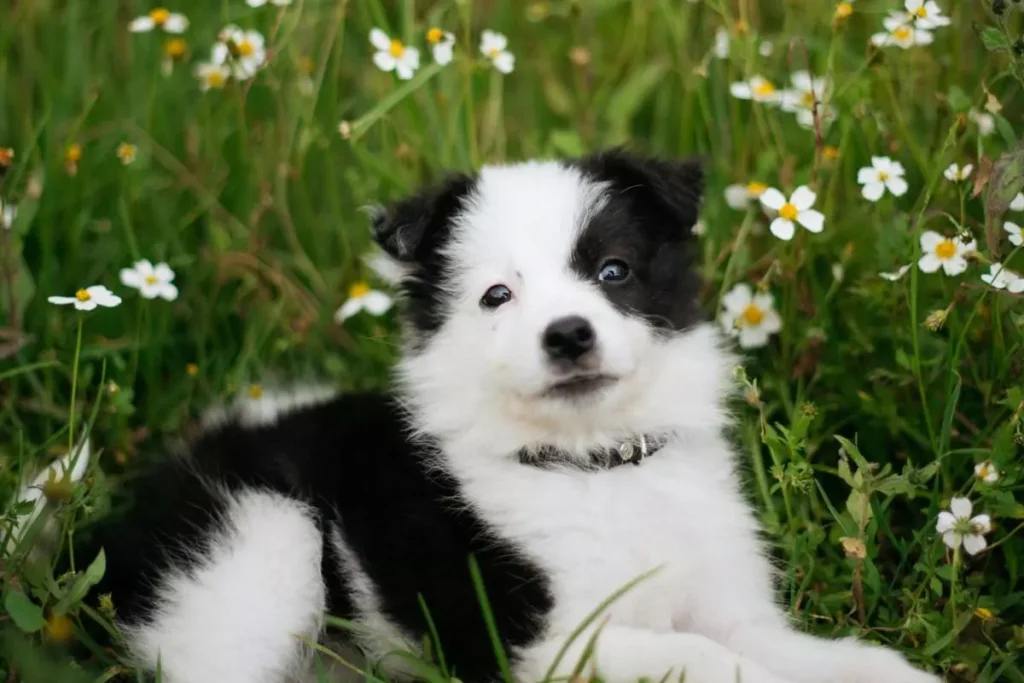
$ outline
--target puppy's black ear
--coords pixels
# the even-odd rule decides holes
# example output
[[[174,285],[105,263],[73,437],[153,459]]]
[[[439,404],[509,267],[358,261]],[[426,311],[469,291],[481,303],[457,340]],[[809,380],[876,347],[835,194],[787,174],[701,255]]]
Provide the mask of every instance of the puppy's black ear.
[[[408,267],[424,262],[448,238],[452,219],[462,208],[474,189],[475,178],[462,174],[452,174],[441,183],[393,203],[387,207],[375,207],[370,210],[373,235],[374,239],[383,252],[398,264]]]
[[[698,217],[705,185],[702,159],[696,158],[677,160],[636,154],[619,148],[596,153],[582,159],[578,163],[583,170],[597,179],[609,184],[611,191],[634,200],[634,208],[647,214],[666,230],[676,230],[681,234],[689,234]]]

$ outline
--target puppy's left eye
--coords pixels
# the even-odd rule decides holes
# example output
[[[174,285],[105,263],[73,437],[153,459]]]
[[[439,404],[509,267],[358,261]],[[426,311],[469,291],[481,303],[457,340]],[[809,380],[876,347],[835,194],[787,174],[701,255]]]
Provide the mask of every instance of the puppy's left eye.
[[[602,282],[620,282],[626,280],[630,273],[628,265],[623,261],[616,259],[610,259],[604,263],[599,272],[598,279]]]

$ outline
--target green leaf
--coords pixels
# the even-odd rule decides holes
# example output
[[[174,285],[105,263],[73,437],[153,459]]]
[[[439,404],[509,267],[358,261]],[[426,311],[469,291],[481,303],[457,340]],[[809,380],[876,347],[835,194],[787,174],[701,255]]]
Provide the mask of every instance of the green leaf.
[[[585,146],[578,132],[574,130],[561,129],[550,132],[549,140],[555,151],[559,154],[572,157],[582,155],[585,150]]]
[[[618,88],[610,100],[605,110],[606,119],[612,131],[616,133],[625,133],[637,111],[645,102],[662,80],[667,68],[665,64],[655,63],[634,72],[630,78]]]
[[[1010,49],[1010,44],[1003,32],[994,27],[990,27],[983,30],[981,34],[982,41],[986,49],[991,52],[1005,51]]]
[[[19,629],[27,633],[32,633],[42,629],[45,623],[42,608],[35,603],[19,589],[11,589],[4,602],[5,609]]]
[[[54,608],[55,614],[62,614],[78,605],[86,596],[89,590],[101,580],[105,572],[106,567],[105,554],[102,548],[98,555],[85,571],[77,576],[74,582]]]

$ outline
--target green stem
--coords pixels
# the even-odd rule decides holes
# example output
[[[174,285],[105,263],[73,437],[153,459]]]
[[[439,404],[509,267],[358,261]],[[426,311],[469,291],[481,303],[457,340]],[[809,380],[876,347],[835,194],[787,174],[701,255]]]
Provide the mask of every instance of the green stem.
[[[77,336],[73,365],[72,383],[69,416],[69,428],[68,437],[69,441],[68,450],[68,457],[72,458],[74,453],[75,431],[76,395],[83,326],[83,315],[78,313]]]

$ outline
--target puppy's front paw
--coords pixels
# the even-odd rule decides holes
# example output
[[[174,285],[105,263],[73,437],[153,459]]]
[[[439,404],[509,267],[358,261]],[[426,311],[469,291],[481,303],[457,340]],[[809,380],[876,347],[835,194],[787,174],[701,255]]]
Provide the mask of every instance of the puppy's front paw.
[[[883,647],[861,644],[855,657],[848,659],[847,670],[843,679],[844,683],[922,683],[943,683],[941,678],[917,669],[899,654],[893,650]]]

